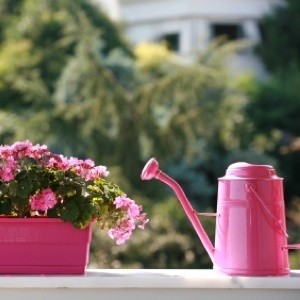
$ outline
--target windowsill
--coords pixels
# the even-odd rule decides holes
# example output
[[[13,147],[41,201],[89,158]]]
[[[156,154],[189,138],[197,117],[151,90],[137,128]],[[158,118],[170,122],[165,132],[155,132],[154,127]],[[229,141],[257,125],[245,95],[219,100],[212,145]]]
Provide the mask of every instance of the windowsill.
[[[156,297],[167,299],[199,299],[200,296],[209,297],[205,299],[213,299],[217,297],[222,297],[222,300],[229,299],[249,299],[263,294],[264,300],[271,299],[299,299],[300,291],[300,270],[293,270],[289,276],[279,277],[234,277],[223,274],[213,270],[158,270],[135,270],[89,269],[84,276],[43,276],[5,275],[0,276],[0,291],[1,299],[54,299],[104,299],[108,300],[113,299],[135,299],[152,300]],[[42,298],[38,298],[39,294]]]

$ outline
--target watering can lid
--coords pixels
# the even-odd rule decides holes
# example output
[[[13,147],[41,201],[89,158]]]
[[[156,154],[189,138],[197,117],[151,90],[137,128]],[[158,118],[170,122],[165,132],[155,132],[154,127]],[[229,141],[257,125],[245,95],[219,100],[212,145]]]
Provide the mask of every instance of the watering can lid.
[[[233,164],[231,164],[227,169],[225,178],[226,177],[228,176],[232,177],[247,178],[251,178],[255,179],[256,178],[265,179],[278,178],[276,175],[275,169],[270,165],[265,165],[251,164],[244,162],[238,162]]]

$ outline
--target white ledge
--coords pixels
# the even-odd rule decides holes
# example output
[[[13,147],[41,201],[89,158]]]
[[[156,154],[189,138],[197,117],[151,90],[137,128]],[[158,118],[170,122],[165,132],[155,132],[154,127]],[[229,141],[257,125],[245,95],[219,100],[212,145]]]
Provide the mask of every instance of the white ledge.
[[[0,276],[0,291],[1,299],[45,299],[70,299],[74,300],[79,299],[104,299],[108,300],[112,299],[149,300],[158,297],[157,299],[195,299],[199,300],[201,295],[207,299],[215,299],[222,296],[222,300],[229,299],[253,299],[253,297],[264,297],[264,300],[271,299],[300,299],[300,270],[291,271],[290,276],[278,277],[251,277],[229,276],[212,270],[123,270],[89,269],[84,276],[26,276],[4,275]]]

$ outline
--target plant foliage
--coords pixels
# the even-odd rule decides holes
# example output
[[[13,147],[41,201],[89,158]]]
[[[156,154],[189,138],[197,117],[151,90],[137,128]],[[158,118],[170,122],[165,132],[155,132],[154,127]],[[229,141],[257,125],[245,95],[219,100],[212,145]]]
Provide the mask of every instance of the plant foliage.
[[[104,179],[110,174],[105,166],[96,166],[92,160],[80,160],[73,157],[69,158],[49,152],[46,146],[33,145],[28,141],[23,142],[17,142],[10,146],[5,145],[0,147],[0,215],[23,218],[44,216],[60,218],[65,221],[71,223],[77,228],[84,228],[96,219],[102,229],[108,229],[111,237],[116,239],[118,245],[129,239],[136,222],[143,228],[147,221],[145,215],[141,213],[142,208],[124,194],[117,185]]]

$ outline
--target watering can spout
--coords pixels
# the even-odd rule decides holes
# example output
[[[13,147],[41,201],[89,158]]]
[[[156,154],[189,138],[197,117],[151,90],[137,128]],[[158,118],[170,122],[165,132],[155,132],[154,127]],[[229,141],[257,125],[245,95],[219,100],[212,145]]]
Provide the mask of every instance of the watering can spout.
[[[213,263],[215,262],[214,255],[214,248],[208,236],[199,220],[196,212],[191,205],[186,196],[184,192],[178,183],[173,179],[159,169],[159,163],[155,158],[151,158],[146,164],[141,174],[141,180],[147,180],[156,179],[166,184],[174,191],[184,210],[197,233],[204,247],[207,252]]]

